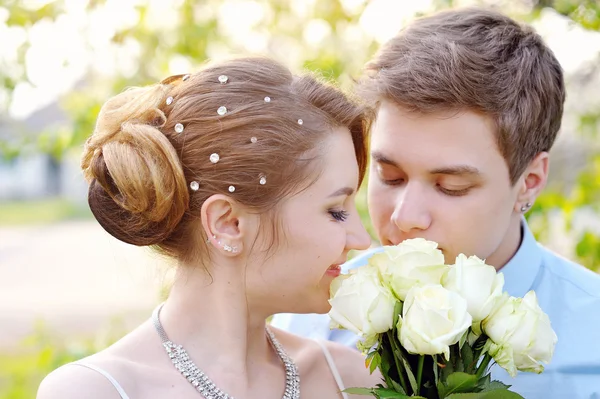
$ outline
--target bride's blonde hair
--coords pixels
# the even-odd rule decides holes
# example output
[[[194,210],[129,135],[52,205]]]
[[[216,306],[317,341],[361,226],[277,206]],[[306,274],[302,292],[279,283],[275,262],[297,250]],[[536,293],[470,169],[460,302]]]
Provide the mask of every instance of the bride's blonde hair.
[[[273,215],[282,199],[309,183],[318,167],[318,148],[333,128],[348,127],[353,140],[362,182],[367,162],[366,137],[372,113],[336,89],[311,75],[293,76],[289,70],[273,60],[262,58],[242,58],[211,65],[187,77],[173,77],[153,86],[129,89],[107,101],[101,109],[94,132],[85,144],[81,165],[89,186],[88,201],[93,214],[105,230],[118,239],[134,245],[154,245],[171,256],[184,260],[197,256],[198,242],[205,242],[193,228],[203,202],[214,193],[226,194],[258,213]],[[220,159],[216,164],[210,161],[211,154],[218,154]],[[221,116],[216,110],[226,106],[227,112]],[[190,188],[193,181],[199,183],[196,192]],[[228,78],[224,84],[218,78],[223,75]],[[176,124],[181,124],[183,132],[176,131]],[[230,186],[236,187],[234,192],[229,191]]]

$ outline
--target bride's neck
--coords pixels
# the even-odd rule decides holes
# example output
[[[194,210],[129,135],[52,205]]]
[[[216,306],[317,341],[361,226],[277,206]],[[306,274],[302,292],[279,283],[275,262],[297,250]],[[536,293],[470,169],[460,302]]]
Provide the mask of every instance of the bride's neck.
[[[169,296],[160,314],[160,320],[167,335],[175,344],[182,345],[194,359],[211,359],[207,363],[213,368],[221,369],[238,376],[251,374],[250,370],[260,364],[273,362],[274,354],[268,343],[265,333],[265,315],[252,310],[249,305],[243,277],[236,268],[218,267],[211,271],[210,275],[200,268],[195,268],[180,268]]]

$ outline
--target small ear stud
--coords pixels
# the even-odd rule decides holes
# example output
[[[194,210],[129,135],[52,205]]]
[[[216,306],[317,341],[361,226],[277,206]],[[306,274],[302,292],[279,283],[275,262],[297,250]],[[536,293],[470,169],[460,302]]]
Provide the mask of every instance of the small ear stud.
[[[210,244],[211,238],[213,239],[216,239],[216,235],[212,235],[212,237],[208,237],[206,241],[207,245],[209,242]]]
[[[238,248],[234,246],[230,246],[226,244],[224,246],[223,244],[223,249],[227,252],[232,253],[236,253],[238,252]]]
[[[520,210],[522,211],[520,212],[526,212],[530,207],[531,209],[532,203],[528,202],[527,202],[526,204],[522,206]]]

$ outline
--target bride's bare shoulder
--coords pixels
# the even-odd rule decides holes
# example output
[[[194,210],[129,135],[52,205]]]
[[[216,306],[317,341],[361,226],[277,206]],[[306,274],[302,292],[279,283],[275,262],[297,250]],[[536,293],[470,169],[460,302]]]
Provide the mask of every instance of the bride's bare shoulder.
[[[58,368],[46,376],[39,387],[36,398],[39,399],[53,399],[58,398],[65,399],[86,397],[92,399],[100,398],[113,399],[122,398],[115,388],[104,375],[93,369],[76,364],[71,363]],[[98,354],[101,360],[104,356]]]
[[[151,329],[145,323],[110,346],[90,356],[73,363],[61,366],[46,376],[38,389],[37,399],[49,399],[60,398],[65,399],[86,397],[92,399],[98,398],[117,399],[121,397],[110,378],[131,396],[135,387],[134,381],[140,380],[140,376],[152,369],[153,352],[160,351],[160,344],[152,345],[158,338],[147,332]]]

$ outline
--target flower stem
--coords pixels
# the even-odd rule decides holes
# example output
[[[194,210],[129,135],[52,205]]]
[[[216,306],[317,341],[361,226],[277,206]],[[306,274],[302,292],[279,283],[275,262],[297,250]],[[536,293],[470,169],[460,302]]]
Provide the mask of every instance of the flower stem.
[[[399,376],[400,382],[406,394],[409,394],[408,386],[407,385],[406,380],[400,366],[401,360],[397,357],[396,351],[400,352],[396,344],[395,337],[392,331],[388,331],[387,333],[390,344],[392,347],[392,352],[397,372]]]
[[[492,359],[492,356],[488,353],[486,353],[484,358],[482,362],[478,368],[476,374],[477,378],[480,378],[486,370],[489,364]]]
[[[420,354],[418,362],[417,377],[417,390],[416,395],[420,395],[420,393],[422,377],[423,368],[425,356]]]

